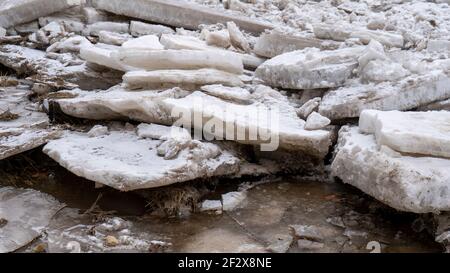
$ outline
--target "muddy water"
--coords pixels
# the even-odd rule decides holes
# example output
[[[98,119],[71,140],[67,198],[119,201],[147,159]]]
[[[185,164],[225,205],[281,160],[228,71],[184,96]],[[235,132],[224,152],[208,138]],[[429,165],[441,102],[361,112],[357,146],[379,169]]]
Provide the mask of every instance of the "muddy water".
[[[370,252],[368,244],[374,244],[382,252],[442,252],[441,248],[423,228],[418,227],[417,215],[397,212],[389,208],[349,186],[333,182],[310,181],[299,178],[278,178],[261,183],[255,182],[247,183],[247,199],[234,211],[220,213],[190,212],[184,209],[174,216],[169,216],[158,210],[149,210],[148,203],[141,195],[134,193],[123,193],[107,188],[95,188],[95,184],[75,176],[59,166],[37,150],[15,157],[1,163],[0,186],[10,186],[32,188],[52,195],[67,206],[55,215],[45,234],[30,244],[18,250],[22,252],[44,251],[59,252],[77,251],[67,245],[74,242],[80,245],[78,251],[97,252],[102,251],[161,252]],[[228,191],[236,189],[246,181],[227,181],[215,185],[215,192],[206,196],[213,199]],[[299,239],[292,226],[309,226],[318,231],[319,235],[311,245],[311,241]],[[105,244],[105,238],[109,235],[119,239],[119,243]]]

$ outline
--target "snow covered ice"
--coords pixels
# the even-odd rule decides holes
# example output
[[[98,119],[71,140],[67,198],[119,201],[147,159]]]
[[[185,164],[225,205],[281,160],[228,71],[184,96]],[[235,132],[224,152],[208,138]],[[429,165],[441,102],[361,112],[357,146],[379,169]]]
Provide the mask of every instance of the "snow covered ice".
[[[158,187],[175,183],[192,180],[196,178],[230,174],[238,170],[239,160],[230,153],[222,150],[214,144],[189,140],[181,141],[168,139],[164,142],[157,140],[138,137],[134,131],[117,131],[111,130],[104,135],[92,136],[87,134],[72,132],[66,132],[63,138],[51,141],[44,147],[43,151],[66,168],[78,175],[99,183],[124,191],[148,188]],[[173,158],[165,159],[166,153],[173,153],[177,153]],[[158,153],[161,147],[166,149],[161,157]]]

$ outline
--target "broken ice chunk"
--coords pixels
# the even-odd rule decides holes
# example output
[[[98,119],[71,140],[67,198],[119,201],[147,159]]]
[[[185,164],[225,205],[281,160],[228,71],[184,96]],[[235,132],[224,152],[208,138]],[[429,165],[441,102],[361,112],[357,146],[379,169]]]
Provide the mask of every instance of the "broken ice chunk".
[[[243,84],[237,75],[230,73],[214,69],[183,70],[176,70],[172,69],[170,70],[140,71],[134,71],[126,73],[123,77],[124,82],[131,89],[148,88],[153,89],[157,89],[173,87],[181,87],[189,90],[198,88],[199,86],[211,84],[221,84],[229,86],[242,86]]]
[[[360,120],[360,127],[363,133],[370,133],[375,135],[376,142],[380,145],[385,145],[395,150],[400,152],[450,158],[450,111],[410,112],[366,110],[361,113]]]
[[[105,31],[119,33],[125,34],[123,33],[129,33],[129,24],[127,23],[111,22],[97,22],[95,23],[87,26],[85,31],[85,35],[89,35],[98,36],[101,31]]]
[[[219,200],[204,200],[202,203],[200,210],[203,211],[221,211],[222,209],[222,202]]]
[[[132,36],[128,34],[117,33],[108,31],[101,30],[103,31],[99,31],[99,42],[101,43],[120,46],[132,38]]]
[[[382,202],[398,210],[420,213],[424,213],[450,210],[450,192],[449,188],[450,178],[449,166],[450,160],[442,158],[412,155],[414,156],[405,155],[401,156],[390,154],[378,149],[375,136],[360,133],[358,127],[352,127],[344,126],[340,131],[336,155],[331,166],[333,176],[337,176],[345,183],[351,184]]]
[[[183,114],[180,121],[213,136],[219,139],[224,139],[245,144],[260,145],[264,149],[272,151],[281,147],[290,150],[302,151],[313,157],[321,158],[326,154],[331,143],[332,132],[321,130],[310,131],[304,130],[304,121],[297,117],[295,110],[286,99],[277,92],[265,86],[259,86],[252,96],[255,102],[249,105],[239,105],[231,102],[227,102],[215,97],[199,92],[195,92],[181,99],[167,99],[163,101],[170,113],[174,109]],[[202,122],[192,122],[190,115],[202,117]],[[214,130],[204,129],[214,124]]]
[[[88,45],[83,45],[80,49],[80,57],[90,62],[110,68],[121,71],[127,71],[132,69],[123,64],[114,57],[114,51],[94,45],[90,44]]]
[[[340,27],[333,25],[321,24],[317,24],[313,26],[315,36],[320,39],[329,39],[337,41],[344,41],[350,38],[356,38],[361,40],[364,44],[368,44],[371,40],[375,40],[386,46],[402,48],[404,44],[404,39],[402,35],[397,34],[384,31],[374,30],[369,30],[362,28],[356,28],[352,26]]]
[[[86,23],[89,24],[91,24],[102,21],[108,21],[109,16],[105,13],[107,12],[100,11],[92,7],[83,7],[82,9],[82,13]]]
[[[231,44],[236,48],[244,51],[245,52],[250,52],[251,49],[249,44],[247,40],[243,34],[234,22],[227,22],[227,27],[229,34]]]
[[[75,174],[96,182],[101,183],[122,191],[159,187],[179,182],[187,181],[199,178],[232,174],[238,172],[239,160],[230,153],[219,148],[212,150],[210,146],[215,144],[196,141],[191,145],[180,150],[177,157],[167,160],[157,155],[157,148],[162,143],[158,140],[140,139],[133,131],[115,131],[111,130],[109,134],[99,137],[90,137],[86,134],[67,131],[62,138],[50,142],[43,148],[44,152],[64,167]]]
[[[307,119],[307,118],[313,111],[317,109],[321,101],[321,99],[320,97],[316,97],[314,98],[309,100],[300,107],[297,111],[298,116],[303,119]]]
[[[133,50],[163,50],[164,46],[159,42],[159,40],[158,36],[154,35],[147,35],[134,39],[132,39],[122,44],[122,49]]]
[[[308,117],[306,121],[305,128],[307,130],[313,130],[322,129],[330,124],[331,121],[328,118],[324,117],[318,113],[316,112],[312,112]]]
[[[387,60],[372,60],[362,69],[361,74],[361,79],[363,80],[372,82],[395,81],[402,79],[412,74],[407,70],[400,64]]]
[[[206,85],[201,87],[201,90],[206,93],[213,96],[221,98],[227,100],[233,101],[238,103],[247,104],[251,103],[251,94],[246,89],[238,87],[229,87],[221,85]]]
[[[446,100],[437,101],[420,107],[417,109],[420,111],[439,110],[443,110],[450,111],[450,99],[446,99]]]
[[[224,49],[208,45],[206,42],[196,37],[179,35],[163,34],[160,41],[165,47],[167,49],[182,49],[199,50],[224,51],[228,54],[232,54],[242,59],[242,61],[245,67],[253,69],[257,67],[262,64],[265,60],[264,58],[260,58],[254,55],[224,50]]]
[[[359,84],[351,85],[330,91],[325,94],[319,107],[319,113],[333,120],[355,117],[359,116],[362,110],[366,109],[387,110],[408,110],[440,100],[446,99],[450,97],[450,77],[441,71],[431,71],[424,75],[413,75],[396,82],[384,82],[377,84]]]
[[[278,55],[289,52],[297,50],[301,50],[310,47],[321,48],[329,46],[332,47],[338,47],[334,44],[311,37],[299,37],[294,35],[288,34],[283,33],[278,31],[272,31],[268,33],[263,33],[256,41],[254,48],[254,52],[258,55],[269,58],[272,58]]]
[[[20,24],[32,21],[38,18],[75,6],[80,5],[86,1],[84,0],[61,0],[57,1],[51,0],[5,0],[0,3],[0,27],[6,28]]]
[[[216,46],[224,48],[228,48],[231,45],[230,38],[228,31],[224,30],[220,30],[222,31],[206,31],[205,36],[205,40],[208,45]]]
[[[312,89],[336,87],[344,85],[345,81],[353,75],[353,70],[358,67],[358,57],[364,52],[364,47],[355,47],[353,48],[347,48],[330,51],[319,51],[319,49],[311,48],[303,50],[295,51],[279,55],[263,63],[256,71],[256,76],[262,80],[267,84],[274,87],[279,87],[293,89]]]
[[[0,187],[0,219],[4,220],[5,224],[0,224],[0,253],[12,252],[28,244],[41,234],[50,222],[52,218],[64,205],[49,195],[30,189],[20,189],[9,187]]]
[[[98,120],[112,120],[131,119],[143,122],[165,124],[172,124],[173,121],[169,114],[164,110],[160,104],[161,100],[167,98],[178,98],[186,96],[190,92],[176,88],[160,92],[150,91],[146,91],[132,92],[120,86],[116,86],[105,91],[87,91],[75,90],[68,92],[74,98],[56,99],[50,100],[50,114],[53,118],[57,118],[61,113],[70,116],[80,118]]]
[[[35,109],[33,110],[34,105],[27,99],[27,90],[20,90],[13,87],[6,88],[0,94],[0,160],[35,148],[44,144],[50,139],[58,137],[59,133],[57,130],[52,130],[48,129],[48,118],[46,114]]]
[[[38,147],[59,136],[59,132],[46,129],[18,129],[14,128],[10,130],[6,130],[0,129],[0,160],[4,159],[9,157]]]
[[[90,137],[96,137],[100,136],[105,135],[108,133],[108,127],[100,125],[95,125],[95,126],[91,128],[91,130],[86,134]]]
[[[192,69],[211,68],[221,70],[232,73],[239,74],[243,74],[243,64],[241,59],[235,55],[232,54],[225,51],[213,51],[191,50],[137,50],[123,48],[114,56],[121,62],[129,66],[141,68],[147,70],[174,69]]]
[[[433,52],[450,52],[450,41],[448,40],[429,40],[427,44],[427,50]]]
[[[241,16],[236,16],[209,8],[205,6],[190,2],[175,0],[144,0],[134,1],[132,5],[128,5],[128,0],[95,0],[94,7],[113,13],[141,19],[147,21],[160,23],[166,25],[177,27],[182,27],[188,29],[198,29],[199,25],[204,24],[214,24],[219,23],[226,24],[226,22],[233,21],[241,28],[252,33],[259,33],[274,27],[270,24],[261,22]]]

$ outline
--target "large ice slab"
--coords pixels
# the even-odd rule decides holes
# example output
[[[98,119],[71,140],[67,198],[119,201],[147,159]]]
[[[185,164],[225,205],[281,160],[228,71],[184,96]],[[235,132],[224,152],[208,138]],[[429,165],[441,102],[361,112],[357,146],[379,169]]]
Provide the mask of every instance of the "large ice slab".
[[[214,69],[205,69],[191,70],[178,70],[174,69],[166,70],[144,71],[134,71],[126,73],[123,78],[124,82],[128,88],[133,89],[147,88],[154,89],[160,89],[174,87],[180,87],[189,90],[195,89],[203,85],[218,84],[222,84],[228,86],[242,86],[243,84],[240,78],[235,74],[230,73]]]
[[[267,33],[262,33],[260,37],[256,41],[254,48],[254,52],[259,55],[264,57],[271,58],[281,54],[297,50],[301,50],[309,47],[320,48],[336,47],[336,44],[321,40],[311,37],[302,37],[280,32],[281,31],[272,31]]]
[[[22,23],[26,23],[47,15],[81,4],[85,2],[85,0],[57,0],[59,1],[51,0],[2,0],[0,3],[0,27],[6,28],[17,25]]]
[[[106,135],[91,137],[84,133],[66,132],[62,138],[50,142],[44,147],[43,151],[64,167],[77,175],[96,182],[101,183],[122,191],[159,187],[175,183],[214,176],[233,174],[239,170],[239,159],[214,144],[191,140],[183,142],[168,140],[164,141],[151,139],[139,138],[134,131],[123,130],[117,131],[110,130]],[[171,154],[169,160],[166,153],[172,153],[176,151],[175,155]]]
[[[345,126],[340,130],[336,156],[332,164],[332,175],[338,177],[345,183],[351,184],[382,202],[398,210],[422,213],[450,210],[450,173],[449,169],[450,159],[403,155],[384,146],[380,149],[377,144],[374,135],[360,133],[358,127],[351,127]]]
[[[414,112],[386,111],[366,110],[361,113],[359,123],[360,130],[364,133],[374,134],[378,145],[385,145],[396,151],[407,153],[450,158],[450,112],[446,111]]]
[[[201,50],[224,51],[228,54],[232,54],[237,56],[242,59],[243,64],[247,68],[253,69],[256,68],[263,63],[266,59],[255,56],[254,55],[226,50],[218,47],[208,45],[207,42],[203,41],[196,37],[190,36],[177,35],[167,34],[163,34],[160,41],[164,45],[166,49],[180,49]]]
[[[31,189],[21,189],[9,187],[0,187],[0,218],[3,222],[0,226],[0,253],[12,252],[28,244],[41,234],[50,222],[53,216],[61,209],[63,205],[51,196]]]
[[[235,55],[224,51],[183,50],[138,50],[131,48],[124,47],[116,53],[117,55],[112,54],[118,61],[128,66],[140,68],[146,70],[177,69],[192,69],[211,68],[221,70],[232,73],[239,74],[243,74],[243,64],[241,59]]]
[[[181,27],[189,29],[197,29],[202,24],[214,24],[219,23],[226,24],[229,20],[234,22],[242,29],[254,33],[259,33],[274,27],[270,24],[254,20],[241,16],[237,16],[212,9],[195,3],[175,0],[139,0],[133,1],[133,5],[129,5],[128,0],[95,0],[93,4],[96,8],[108,11],[117,14],[142,19],[147,21],[159,23],[176,27]]]
[[[161,108],[160,101],[166,98],[178,98],[186,96],[190,93],[176,88],[159,92],[155,91],[147,91],[131,92],[119,86],[117,86],[105,91],[84,91],[78,90],[68,91],[66,92],[74,98],[56,99],[50,100],[50,113],[52,117],[57,119],[59,114],[64,114],[72,117],[97,120],[112,120],[133,119],[139,121],[151,123],[170,124],[173,122],[171,117]]]
[[[325,94],[319,107],[319,113],[333,120],[358,117],[363,110],[367,109],[371,109],[387,111],[392,110],[408,110],[440,100],[450,98],[450,77],[441,71],[433,71],[424,75],[414,75],[398,81],[394,82],[371,83],[366,85],[362,84],[349,85],[329,92]]]
[[[15,45],[2,45],[0,48],[0,64],[15,70],[18,75],[38,75],[38,81],[63,88],[67,85],[66,82],[70,83],[67,88],[71,87],[75,84],[84,89],[90,90],[98,88],[102,89],[111,87],[119,82],[121,75],[113,72],[97,71],[90,67],[88,67],[84,61],[71,54],[67,54],[47,53],[43,51]]]
[[[355,38],[360,39],[363,43],[368,44],[372,39],[377,41],[384,45],[391,47],[395,47],[402,48],[404,44],[404,39],[402,35],[378,30],[371,30],[350,26],[342,27],[334,25],[318,24],[313,27],[315,36],[320,39],[327,39],[339,41],[344,41],[351,38]]]
[[[127,71],[132,69],[117,60],[112,54],[117,51],[111,49],[103,48],[90,44],[92,45],[87,45],[80,48],[80,57],[85,60],[99,65],[114,69],[120,71]]]
[[[59,136],[59,132],[52,131],[47,129],[35,128],[31,129],[15,128],[10,129],[5,129],[7,130],[0,129],[0,160],[7,158],[38,147]]]
[[[58,136],[58,131],[49,129],[48,126],[48,118],[46,114],[38,111],[37,106],[27,100],[27,90],[20,90],[13,87],[3,89],[3,92],[0,92],[0,160],[38,147],[44,144],[49,140]]]
[[[309,48],[302,50],[294,51],[277,56],[263,63],[256,71],[256,76],[262,80],[267,84],[274,87],[279,87],[293,89],[312,89],[336,87],[344,85],[345,81],[353,75],[353,70],[358,67],[358,58],[362,53],[365,47],[356,47],[354,48],[344,48],[344,49],[321,51],[316,48]]]
[[[191,128],[204,131],[204,133],[219,139],[224,139],[246,144],[261,145],[261,149],[276,150],[280,147],[289,150],[302,151],[314,157],[321,158],[326,155],[331,144],[332,132],[324,130],[318,130],[308,131],[304,129],[305,121],[298,118],[294,107],[289,105],[287,99],[277,92],[265,86],[259,86],[252,96],[255,102],[249,105],[238,105],[200,92],[196,92],[184,98],[178,99],[169,99],[163,100],[170,112],[181,116],[179,122]],[[212,130],[206,130],[213,124],[218,125]],[[198,116],[201,122],[195,119]],[[190,120],[193,115],[195,120]]]

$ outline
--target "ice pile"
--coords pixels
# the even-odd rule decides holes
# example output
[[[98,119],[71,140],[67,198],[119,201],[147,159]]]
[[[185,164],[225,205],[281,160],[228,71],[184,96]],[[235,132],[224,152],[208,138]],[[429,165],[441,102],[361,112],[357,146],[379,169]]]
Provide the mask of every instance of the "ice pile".
[[[446,111],[426,112],[409,112],[365,110],[361,115],[359,127],[345,126],[340,131],[337,152],[332,165],[332,173],[344,181],[357,187],[381,201],[397,209],[419,213],[445,211],[450,209],[449,192],[450,174],[449,170],[450,162],[449,144],[450,138],[450,113]]]

